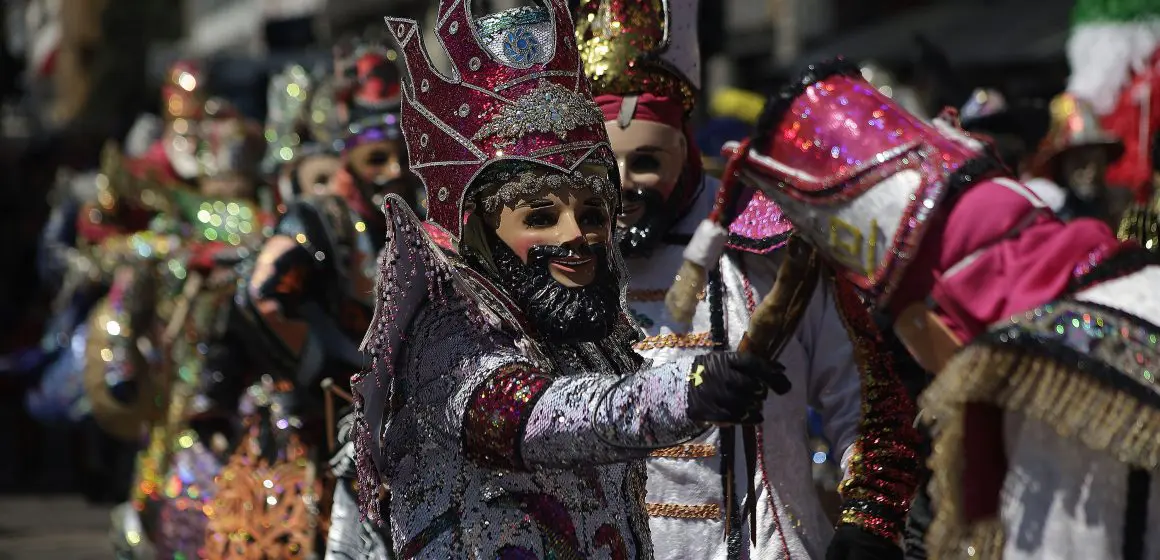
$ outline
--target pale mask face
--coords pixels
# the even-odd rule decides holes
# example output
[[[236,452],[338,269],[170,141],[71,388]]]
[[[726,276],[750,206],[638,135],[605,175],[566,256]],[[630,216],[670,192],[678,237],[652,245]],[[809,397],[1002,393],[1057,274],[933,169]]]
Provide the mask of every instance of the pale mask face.
[[[569,255],[552,257],[548,268],[553,279],[564,287],[571,288],[587,286],[597,278],[597,267],[608,265],[599,262],[589,250],[590,246],[599,245],[608,246],[612,235],[610,212],[607,200],[587,187],[553,192],[545,188],[537,193],[526,196],[501,208],[496,215],[484,217],[501,241],[508,246],[523,263],[528,264],[529,253],[534,247],[553,246],[568,249]],[[607,178],[607,171],[586,170],[585,173],[600,173]]]
[[[162,141],[167,158],[179,177],[189,180],[198,177],[200,169],[196,154],[199,141],[195,128],[197,123],[188,119],[179,118],[167,123],[162,132]]]
[[[318,154],[303,157],[296,165],[292,166],[288,171],[294,174],[298,187],[303,195],[319,195],[328,193],[331,178],[336,174],[341,167],[341,160],[337,156],[328,154]]]
[[[617,219],[619,228],[629,228],[638,223],[649,208],[649,199],[662,202],[667,201],[675,189],[683,171],[687,156],[687,146],[685,136],[682,131],[668,125],[650,121],[633,119],[625,129],[615,121],[606,121],[606,127],[620,173],[621,183],[622,210]]]
[[[404,147],[401,142],[392,140],[381,140],[360,145],[350,150],[347,159],[352,173],[362,188],[370,189],[374,191],[365,193],[374,199],[375,204],[381,203],[378,199],[391,191],[390,186],[397,183],[405,174],[405,156]],[[403,191],[395,194],[404,195]]]
[[[554,181],[557,172],[546,169],[520,173],[518,179],[524,184],[503,186],[491,196],[508,197],[505,201],[487,197],[481,202],[491,210],[472,218],[480,228],[490,256],[475,262],[491,275],[522,312],[538,338],[561,343],[594,342],[609,336],[622,314],[621,294],[623,277],[619,269],[616,249],[612,244],[612,217],[610,213],[609,171],[605,166],[585,166],[579,170],[585,177],[567,179],[576,182],[566,186]]]
[[[1076,196],[1082,200],[1091,201],[1101,197],[1106,189],[1105,176],[1108,164],[1106,151],[1098,147],[1093,146],[1073,150],[1061,156],[1059,165],[1061,179],[1066,183],[1066,187],[1073,191]]]

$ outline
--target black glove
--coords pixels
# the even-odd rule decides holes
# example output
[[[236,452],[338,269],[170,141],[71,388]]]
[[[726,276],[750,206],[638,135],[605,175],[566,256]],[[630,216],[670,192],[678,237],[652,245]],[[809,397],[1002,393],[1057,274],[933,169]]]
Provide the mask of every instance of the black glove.
[[[688,415],[693,420],[718,424],[756,424],[762,422],[762,405],[769,389],[778,394],[784,394],[790,390],[790,382],[783,373],[784,369],[780,364],[772,363],[753,354],[729,351],[725,352],[714,352],[695,358],[689,377],[688,391]]]
[[[899,545],[880,536],[871,533],[860,527],[853,525],[841,525],[836,528],[834,536],[827,550],[826,560],[903,560],[903,552]]]

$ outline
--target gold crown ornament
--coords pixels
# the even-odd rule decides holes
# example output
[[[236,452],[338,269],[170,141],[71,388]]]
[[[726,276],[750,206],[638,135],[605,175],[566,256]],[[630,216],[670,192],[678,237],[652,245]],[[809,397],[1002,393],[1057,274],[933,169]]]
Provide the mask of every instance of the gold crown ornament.
[[[1084,148],[1093,148],[1106,150],[1108,163],[1115,162],[1123,153],[1124,147],[1121,141],[1102,127],[1097,116],[1089,103],[1069,93],[1062,93],[1053,98],[1050,104],[1050,127],[1033,160],[1032,167],[1034,173],[1041,176],[1048,176],[1059,157],[1073,150]]]
[[[578,10],[576,32],[581,59],[595,95],[607,94],[624,95],[648,93],[680,100],[687,114],[694,109],[701,84],[701,60],[697,35],[698,0],[583,0]]]

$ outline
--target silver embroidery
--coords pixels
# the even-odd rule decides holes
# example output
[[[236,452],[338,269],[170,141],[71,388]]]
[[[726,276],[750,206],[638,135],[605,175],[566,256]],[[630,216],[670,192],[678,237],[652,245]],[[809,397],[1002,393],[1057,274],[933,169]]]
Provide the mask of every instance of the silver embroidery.
[[[562,138],[566,138],[568,132],[579,128],[603,123],[603,114],[591,99],[586,96],[555,83],[545,81],[536,89],[521,97],[513,104],[507,105],[491,116],[491,120],[480,129],[472,139],[476,141],[492,137],[514,140],[535,132],[551,132]]]
[[[524,197],[531,196],[546,188],[552,192],[561,192],[567,188],[578,189],[588,188],[597,195],[608,200],[611,208],[616,198],[619,194],[612,182],[606,177],[575,172],[569,175],[554,173],[545,175],[534,171],[525,171],[514,173],[498,173],[496,183],[483,189],[480,203],[486,213],[494,213],[507,204],[512,204]]]

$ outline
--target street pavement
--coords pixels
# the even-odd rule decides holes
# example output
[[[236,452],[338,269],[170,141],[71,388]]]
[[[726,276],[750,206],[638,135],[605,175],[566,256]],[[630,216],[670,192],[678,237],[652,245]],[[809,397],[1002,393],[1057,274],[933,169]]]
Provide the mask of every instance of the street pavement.
[[[72,495],[47,496],[43,495],[15,496],[0,495],[0,560],[110,560],[114,558],[108,539],[109,521],[109,507],[88,505],[80,496]]]

